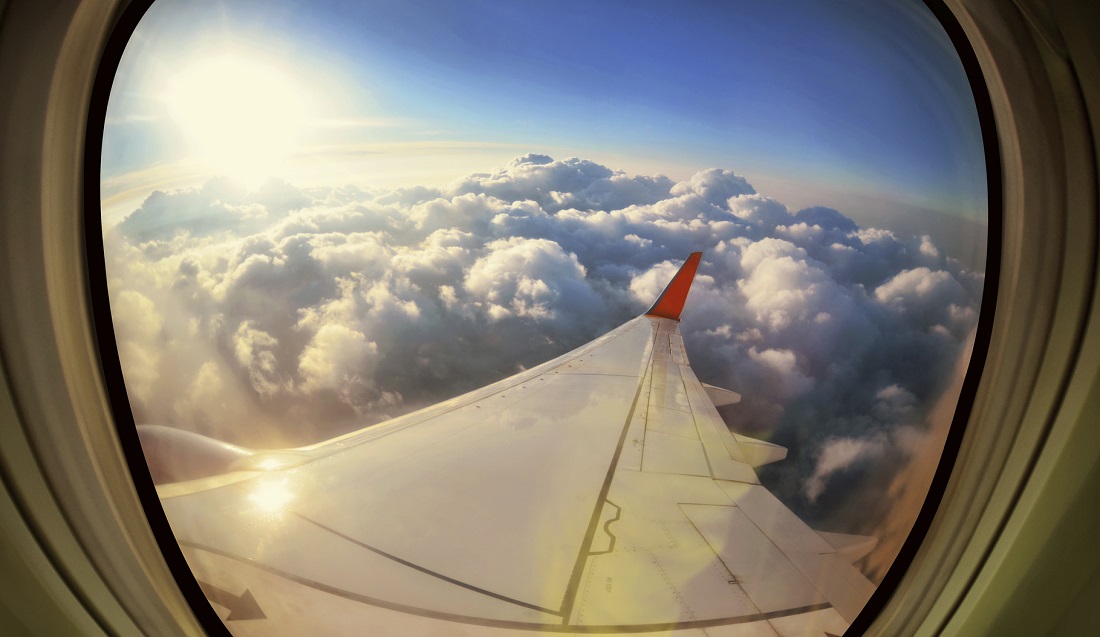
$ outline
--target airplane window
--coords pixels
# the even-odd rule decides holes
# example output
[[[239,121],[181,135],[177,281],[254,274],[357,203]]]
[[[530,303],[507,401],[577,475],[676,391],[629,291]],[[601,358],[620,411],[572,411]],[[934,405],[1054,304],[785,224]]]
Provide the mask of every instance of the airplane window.
[[[944,486],[988,333],[997,218],[986,146],[992,132],[937,3],[785,0],[770,3],[318,1],[159,1],[129,9],[137,28],[115,34],[123,43],[103,121],[99,188],[104,280],[125,394],[119,435],[141,445],[134,479],[159,503],[166,557],[178,556],[180,584],[212,631],[272,635],[591,633],[657,632],[681,635],[842,635],[896,577]]]

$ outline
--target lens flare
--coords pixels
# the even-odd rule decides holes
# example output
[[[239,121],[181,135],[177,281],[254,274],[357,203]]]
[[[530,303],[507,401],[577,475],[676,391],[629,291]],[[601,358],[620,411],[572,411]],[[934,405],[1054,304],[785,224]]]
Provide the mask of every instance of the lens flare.
[[[198,59],[183,68],[167,82],[163,97],[192,155],[221,174],[237,179],[247,186],[254,186],[263,180],[277,175],[295,151],[308,118],[305,92],[292,77],[272,64],[236,54],[227,54]]]

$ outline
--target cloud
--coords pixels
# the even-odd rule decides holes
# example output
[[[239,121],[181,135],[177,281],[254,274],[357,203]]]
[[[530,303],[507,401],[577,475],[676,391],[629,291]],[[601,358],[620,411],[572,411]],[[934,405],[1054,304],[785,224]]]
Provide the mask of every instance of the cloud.
[[[893,442],[905,452],[897,459],[892,472],[882,472],[881,491],[875,493],[874,501],[865,509],[866,517],[861,523],[847,523],[851,532],[862,533],[873,532],[879,540],[874,550],[860,564],[874,582],[881,581],[905,542],[924,503],[930,486],[940,463],[940,454],[952,423],[966,373],[975,332],[970,332],[950,374],[950,382],[934,403],[923,410],[914,409],[908,415],[908,421],[912,426],[898,427]]]
[[[872,476],[886,485],[926,438],[928,414],[944,393],[976,322],[984,275],[966,270],[926,236],[902,237],[882,228],[861,227],[839,211],[821,206],[792,211],[727,169],[707,169],[677,183],[665,177],[630,175],[585,159],[528,154],[494,171],[463,176],[444,188],[419,187],[369,191],[351,187],[298,187],[277,181],[249,193],[217,178],[196,189],[151,193],[142,205],[107,232],[108,270],[120,353],[138,421],[180,426],[253,447],[310,443],[462,393],[557,356],[646,310],[690,251],[705,252],[680,325],[694,370],[703,381],[740,392],[744,400],[721,410],[735,429],[789,446],[789,460],[762,468],[761,478],[805,519],[825,520]]]
[[[970,304],[970,296],[959,281],[949,272],[944,270],[932,270],[924,266],[902,271],[874,290],[875,298],[883,305],[929,327],[954,328],[953,332],[958,337],[965,335],[976,323],[976,308]],[[923,249],[920,254],[927,257]]]
[[[270,397],[279,391],[284,382],[279,378],[276,354],[279,344],[277,339],[262,330],[255,329],[251,321],[243,321],[232,338],[233,348],[237,363],[243,369],[247,371],[251,387],[261,399]]]
[[[152,301],[142,293],[131,290],[122,290],[111,297],[112,312],[116,325],[116,341],[118,345],[120,360],[125,361],[125,378],[129,392],[138,400],[145,401],[150,399],[154,387],[160,379],[160,362],[162,353],[158,345],[158,338],[163,327],[163,318]]]
[[[368,341],[364,334],[338,323],[326,323],[315,332],[299,358],[298,371],[302,381],[301,386],[302,391],[332,390],[340,393],[342,400],[354,405],[354,401],[347,395],[359,384],[364,384],[363,376],[369,374],[372,360],[378,349],[376,343]]]
[[[825,489],[827,481],[830,475],[850,468],[858,462],[885,453],[887,442],[881,437],[860,439],[844,438],[826,440],[817,455],[817,463],[813,472],[805,481],[805,491],[807,499],[811,502],[815,502]]]
[[[799,369],[798,360],[794,351],[783,349],[766,349],[761,351],[753,347],[748,350],[749,359],[759,364],[765,373],[774,376],[775,395],[791,398],[802,394],[813,387],[813,379],[802,373]]]
[[[465,288],[476,301],[506,308],[504,315],[543,320],[558,318],[559,313],[575,315],[578,320],[599,310],[602,303],[599,296],[591,290],[586,281],[586,270],[579,262],[575,254],[567,254],[556,242],[545,239],[525,239],[514,237],[507,239],[499,239],[488,244],[489,253],[473,263],[465,280]]]
[[[803,493],[810,503],[815,503],[824,491],[831,476],[852,470],[872,460],[879,459],[889,454],[908,456],[918,452],[922,446],[925,435],[922,429],[914,426],[923,415],[919,408],[919,403],[913,394],[897,384],[891,384],[875,393],[873,403],[867,413],[867,421],[871,426],[858,437],[829,438],[816,452],[816,462],[812,474],[803,481]]]
[[[744,178],[735,174],[731,171],[717,168],[711,168],[695,174],[689,180],[675,184],[669,191],[673,196],[696,195],[714,206],[724,206],[726,201],[733,197],[744,195],[754,195],[755,191]]]
[[[675,184],[666,177],[629,176],[591,161],[575,158],[557,161],[546,155],[530,154],[517,158],[508,165],[492,173],[473,174],[452,183],[447,192],[453,196],[467,194],[488,195],[506,202],[533,201],[549,213],[569,208],[588,211],[596,210],[611,211],[639,204],[651,204],[666,198]]]
[[[781,225],[793,222],[793,218],[784,205],[772,199],[751,193],[732,196],[728,202],[730,212],[736,217],[766,230],[771,230]]]
[[[215,178],[208,181],[200,188],[181,191],[170,194],[158,190],[151,193],[139,208],[124,218],[117,227],[129,238],[138,242],[168,239],[181,234],[193,237],[201,237],[227,232],[239,235],[259,230],[268,226],[273,219],[309,204],[311,200],[300,190],[282,181],[274,180],[267,182],[254,192],[247,192],[235,182],[226,178]]]

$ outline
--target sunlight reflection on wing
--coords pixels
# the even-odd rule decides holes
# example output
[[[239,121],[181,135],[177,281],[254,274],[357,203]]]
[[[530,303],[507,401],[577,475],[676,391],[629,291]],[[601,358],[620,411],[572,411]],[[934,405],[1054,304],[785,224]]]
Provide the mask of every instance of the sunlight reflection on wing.
[[[263,513],[276,514],[283,512],[293,498],[293,493],[286,477],[276,479],[262,479],[249,496],[249,500]]]

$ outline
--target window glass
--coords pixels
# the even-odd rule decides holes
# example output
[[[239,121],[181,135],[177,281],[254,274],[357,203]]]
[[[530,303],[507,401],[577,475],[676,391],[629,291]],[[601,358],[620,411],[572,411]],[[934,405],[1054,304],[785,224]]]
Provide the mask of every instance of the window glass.
[[[892,566],[924,503],[955,415],[981,318],[989,219],[982,130],[966,73],[944,29],[923,3],[786,0],[765,3],[200,1],[157,0],[133,32],[118,68],[104,126],[100,189],[109,299],[129,403],[163,507],[203,593],[231,632],[353,634],[495,634],[512,629],[572,632],[727,629],[738,635],[843,633]],[[680,320],[634,320],[651,306],[691,252],[703,253]],[[635,325],[551,367],[538,367],[625,325]]]

